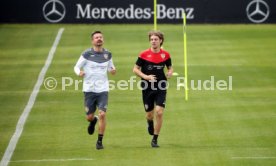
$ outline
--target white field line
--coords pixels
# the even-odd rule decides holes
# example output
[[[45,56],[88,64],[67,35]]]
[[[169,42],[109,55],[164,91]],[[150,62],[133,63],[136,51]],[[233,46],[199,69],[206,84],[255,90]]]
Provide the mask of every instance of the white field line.
[[[83,158],[72,158],[70,159],[49,159],[33,160],[17,160],[11,161],[9,162],[17,163],[21,163],[36,162],[60,162],[75,161],[90,161],[95,159]]]
[[[264,156],[256,157],[258,156],[254,157],[253,156],[251,157],[231,157],[231,159],[236,160],[242,160],[246,159],[253,160],[257,160],[272,159],[276,159],[276,157],[272,157]]]
[[[60,28],[53,44],[43,67],[39,75],[36,83],[31,94],[27,104],[24,109],[23,113],[22,113],[16,126],[16,129],[13,135],[5,152],[1,161],[0,166],[7,166],[11,158],[16,147],[16,145],[21,135],[27,118],[35,102],[37,95],[42,84],[46,73],[51,63],[56,49],[58,45],[61,38],[61,36],[64,30],[64,28]]]
[[[220,66],[218,67],[223,66],[241,66],[244,64],[188,64],[188,66],[204,66],[202,67],[207,66],[208,67],[209,66],[213,66],[211,67],[216,66]]]

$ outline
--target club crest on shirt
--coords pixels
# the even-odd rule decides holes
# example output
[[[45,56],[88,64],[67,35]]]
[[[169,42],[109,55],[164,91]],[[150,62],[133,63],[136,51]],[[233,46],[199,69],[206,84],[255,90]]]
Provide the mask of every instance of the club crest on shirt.
[[[166,55],[163,53],[161,55],[162,60],[163,59],[164,59]]]
[[[108,59],[108,54],[104,54],[104,58],[107,59]]]

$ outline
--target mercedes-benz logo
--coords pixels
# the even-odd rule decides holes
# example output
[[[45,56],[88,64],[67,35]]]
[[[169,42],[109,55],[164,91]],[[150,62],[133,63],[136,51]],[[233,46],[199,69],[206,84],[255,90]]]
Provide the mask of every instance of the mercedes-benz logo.
[[[43,12],[44,18],[48,21],[52,23],[56,23],[60,21],[65,17],[66,11],[64,4],[59,0],[50,0],[44,4],[43,8]]]
[[[247,16],[249,20],[255,23],[261,23],[265,21],[268,17],[270,12],[269,9],[269,7],[265,1],[261,0],[252,0],[247,6],[246,10]]]
[[[148,65],[147,68],[148,70],[152,70],[153,68],[153,66],[152,65]]]

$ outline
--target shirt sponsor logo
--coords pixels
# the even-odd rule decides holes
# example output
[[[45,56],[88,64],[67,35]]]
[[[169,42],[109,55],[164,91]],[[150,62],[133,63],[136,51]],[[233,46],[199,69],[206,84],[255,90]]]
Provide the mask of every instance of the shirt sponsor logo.
[[[163,69],[164,66],[162,65],[154,65],[153,67],[159,70],[162,69]]]
[[[148,70],[152,70],[153,68],[153,66],[152,65],[148,65],[147,68]]]

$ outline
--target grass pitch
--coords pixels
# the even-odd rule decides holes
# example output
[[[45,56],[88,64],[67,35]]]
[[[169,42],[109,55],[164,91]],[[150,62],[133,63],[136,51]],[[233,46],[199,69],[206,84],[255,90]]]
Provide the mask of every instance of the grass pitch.
[[[62,90],[62,77],[71,77],[76,80],[82,80],[73,74],[73,68],[82,51],[90,47],[90,33],[94,30],[100,29],[105,34],[105,45],[113,54],[113,59],[117,69],[117,75],[108,77],[114,81],[127,80],[133,75],[132,68],[140,51],[149,47],[147,32],[152,29],[152,25],[24,25],[11,25],[1,24],[0,29],[0,103],[0,156],[2,157],[13,133],[18,120],[27,102],[59,28],[64,27],[65,29],[46,77],[54,77],[58,82],[56,89],[51,91],[42,86],[11,160],[9,166],[50,165],[70,166],[75,165],[101,165],[124,166],[133,165],[137,166],[156,165],[160,166],[191,165],[276,165],[276,79],[275,75],[276,67],[276,25],[190,25],[187,30],[188,50],[188,70],[189,80],[203,80],[210,80],[212,75],[216,80],[227,80],[230,75],[233,80],[232,90],[190,90],[188,103],[184,98],[184,89],[177,90],[177,77],[170,79],[170,87],[168,91],[166,110],[164,116],[164,123],[159,139],[160,149],[153,149],[149,146],[151,138],[147,133],[140,91],[134,85],[134,90],[114,90],[110,91],[107,119],[107,128],[104,140],[105,149],[101,151],[95,150],[96,135],[90,136],[86,133],[87,124],[83,107],[83,96],[80,83],[79,90],[75,90],[75,84]],[[165,33],[165,41],[164,46],[171,54],[175,71],[183,77],[183,48],[182,29],[181,25],[158,25],[159,29]]]

